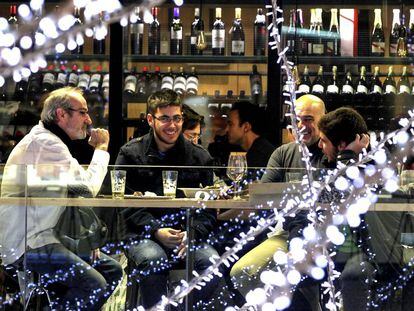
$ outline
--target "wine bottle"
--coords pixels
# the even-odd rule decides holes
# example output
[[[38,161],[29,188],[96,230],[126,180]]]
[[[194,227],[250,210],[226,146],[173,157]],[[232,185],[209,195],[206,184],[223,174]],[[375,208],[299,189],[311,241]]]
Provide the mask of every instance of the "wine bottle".
[[[137,83],[137,79],[136,72],[135,68],[134,68],[129,75],[126,76],[124,83],[124,89],[123,91],[127,94],[132,94],[130,95],[136,94]]]
[[[200,18],[200,10],[199,8],[195,8],[194,16],[194,20],[192,23],[191,27],[190,48],[190,54],[193,55],[202,55],[203,51],[199,49],[197,49],[197,42],[199,34],[200,31],[204,31],[204,24],[202,20]]]
[[[155,70],[153,74],[151,76],[148,83],[148,92],[149,94],[153,94],[155,92],[160,90],[161,88],[161,81],[160,68],[159,66],[155,66]]]
[[[407,37],[407,48],[408,56],[414,56],[414,9],[410,9],[410,14],[409,27]]]
[[[30,49],[31,52],[35,52],[36,48],[36,41],[39,43],[40,38],[44,38],[43,31],[40,29],[39,24],[43,16],[42,12],[43,10],[43,4],[36,9],[32,9],[33,15],[33,25],[38,25],[34,28],[33,28],[31,32],[30,31],[32,41],[32,45]]]
[[[102,78],[102,66],[98,64],[97,71],[91,75],[89,86],[89,91],[92,95],[93,94],[99,93],[100,89],[100,86]]]
[[[90,74],[89,76],[90,68],[88,65],[84,65],[83,69],[84,70],[80,72],[78,81],[78,85],[77,87],[81,89],[85,92],[88,88],[90,80]]]
[[[35,73],[33,73],[31,74],[28,80],[28,99],[33,101],[37,101],[37,99],[41,93],[42,75],[39,71]]]
[[[374,28],[371,39],[371,55],[374,56],[384,56],[385,54],[385,41],[384,32],[382,24],[381,13],[381,9],[375,9],[374,12],[375,16],[374,23]]]
[[[373,94],[378,94],[382,95],[383,91],[383,87],[381,82],[379,78],[379,67],[375,65],[374,72],[371,82],[370,93]]]
[[[298,88],[298,92],[302,94],[306,94],[310,93],[311,87],[311,83],[309,75],[309,70],[308,66],[305,66],[302,77],[301,82]]]
[[[263,15],[263,11],[262,7],[257,9],[257,14],[254,23],[254,55],[257,56],[261,56],[265,55],[266,43],[267,35],[266,22],[266,18],[264,14]]]
[[[286,55],[294,55],[296,48],[295,50],[296,36],[296,11],[295,9],[291,9],[289,13],[289,26],[286,33],[286,41],[285,46],[289,48],[286,53],[288,54]]]
[[[337,75],[337,66],[333,66],[332,69],[332,77],[331,81],[327,87],[327,94],[338,94],[339,92],[339,85]]]
[[[17,82],[15,86],[15,92],[14,90],[13,100],[23,102],[25,98],[25,95],[27,91],[28,85],[28,77],[22,76],[20,81]]]
[[[199,81],[198,76],[197,76],[195,71],[195,67],[191,67],[191,71],[189,75],[188,73],[186,84],[186,93],[192,95],[197,95],[198,91],[198,87]]]
[[[397,44],[399,37],[400,25],[401,27],[400,20],[400,9],[393,9],[393,21],[392,23],[393,27],[390,36],[389,43],[390,41],[389,50],[389,55],[392,56],[397,56]]]
[[[46,73],[44,74],[42,82],[42,93],[46,93],[50,92],[54,89],[55,79],[56,78],[54,74],[54,65],[49,65]]]
[[[15,5],[10,5],[9,12],[8,22],[9,26],[9,32],[12,33],[17,34],[18,32],[18,27],[19,25],[17,17],[17,6]],[[16,43],[12,45],[12,47],[16,46]]]
[[[235,18],[233,22],[233,25],[230,31],[231,43],[231,55],[236,55],[243,56],[245,53],[245,38],[244,31],[241,20],[241,8],[235,8]]]
[[[73,13],[75,20],[74,27],[79,27],[83,24],[81,19],[80,8],[75,6],[74,9],[74,15]],[[71,54],[75,54],[78,55],[83,54],[83,44],[77,44],[76,48],[71,51]]]
[[[173,55],[182,55],[183,39],[183,29],[179,14],[179,8],[174,6],[174,10],[172,23],[170,27],[170,54]]]
[[[326,43],[326,54],[332,56],[340,56],[340,36],[339,32],[338,15],[338,10],[336,9],[331,9],[331,20],[330,25],[327,42]]]
[[[295,49],[296,49],[295,53],[300,56],[307,55],[308,49],[308,44],[307,40],[304,35],[303,18],[303,16],[302,9],[297,9],[296,12],[296,27],[295,25],[296,31],[296,40]]]
[[[323,30],[322,13],[322,9],[318,8],[316,9],[315,10],[315,22],[316,20],[315,27],[316,39],[312,46],[312,54],[317,56],[324,55],[325,51],[324,39],[322,34]]]
[[[181,95],[184,94],[184,93],[186,89],[186,78],[185,76],[183,67],[181,67],[179,68],[179,72],[176,76],[174,80],[173,89],[175,92]]]
[[[105,101],[108,102],[109,98],[109,73],[108,73],[104,75],[102,83],[102,93]]]
[[[95,28],[94,34],[93,37],[93,53],[98,55],[102,55],[105,54],[106,47],[105,42],[105,36],[102,36],[102,31],[98,30],[102,27],[104,27],[102,23],[103,18],[103,14],[101,11],[99,14],[99,23]]]
[[[314,81],[312,87],[312,94],[317,95],[317,96],[320,95],[324,94],[325,88],[325,82],[323,78],[323,66],[319,66],[317,76]]]
[[[54,88],[56,89],[61,88],[65,86],[66,86],[67,82],[67,78],[66,67],[63,65],[60,66],[60,70],[57,74],[56,82],[55,83]]]
[[[313,44],[315,43],[316,31],[316,16],[315,9],[313,8],[309,10],[311,15],[310,18],[310,26],[308,32],[309,41],[307,46],[308,48],[307,54],[309,55],[313,55]]]
[[[149,25],[148,42],[148,54],[151,55],[160,55],[160,24],[158,20],[159,7],[153,7],[151,10],[153,18],[153,22]]]
[[[348,71],[346,75],[346,76],[345,80],[342,86],[342,94],[354,94],[354,88],[352,80],[352,76],[350,71]]]
[[[137,94],[141,96],[145,96],[147,94],[148,88],[148,67],[146,66],[144,66],[141,74],[138,76],[137,81]]]
[[[383,85],[384,89],[384,94],[395,94],[396,92],[396,84],[394,78],[393,66],[390,66],[388,72],[388,74],[385,80]]]
[[[397,44],[397,56],[401,57],[405,57],[408,55],[407,46],[407,30],[405,26],[405,15],[403,14],[402,13],[401,24],[399,28]]]
[[[171,67],[169,67],[168,66],[167,71],[164,75],[162,79],[161,86],[161,90],[167,90],[165,89],[173,90],[174,82],[174,78],[172,74]]]
[[[215,55],[224,55],[225,53],[225,27],[224,23],[221,19],[222,9],[220,8],[216,8],[216,19],[213,25],[212,34],[212,54]]]
[[[365,66],[361,66],[360,71],[360,76],[357,82],[357,86],[356,93],[359,94],[367,94],[368,92],[368,85],[366,79],[366,68]]]
[[[262,78],[260,73],[259,73],[256,65],[253,65],[252,68],[252,72],[249,77],[250,81],[251,90],[251,94],[253,99],[253,101],[258,100],[258,98],[262,96]]]
[[[134,13],[131,15],[130,20],[130,39],[131,55],[142,55],[143,51],[143,40],[144,28],[144,24],[141,18],[140,17],[140,8],[141,7],[137,6],[134,9]]]
[[[79,76],[78,75],[78,68],[76,64],[75,63],[72,67],[72,70],[70,74],[69,73],[68,82],[68,86],[75,87],[78,85]]]
[[[407,68],[405,65],[403,68],[402,74],[398,82],[398,94],[402,94],[405,93],[410,94],[410,84],[409,79],[407,73]]]

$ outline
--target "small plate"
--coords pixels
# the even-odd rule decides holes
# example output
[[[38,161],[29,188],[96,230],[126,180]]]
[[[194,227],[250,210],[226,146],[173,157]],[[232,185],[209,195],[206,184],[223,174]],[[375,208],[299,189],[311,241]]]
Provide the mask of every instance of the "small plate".
[[[152,200],[165,200],[172,199],[172,197],[166,196],[154,196],[156,197],[148,196],[142,196],[128,195],[124,195],[124,198],[127,199],[135,199]]]

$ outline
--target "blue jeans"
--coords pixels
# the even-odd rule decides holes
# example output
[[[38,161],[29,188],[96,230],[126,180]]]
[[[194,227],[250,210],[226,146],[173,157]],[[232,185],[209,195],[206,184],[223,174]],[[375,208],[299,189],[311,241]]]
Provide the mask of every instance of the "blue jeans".
[[[144,239],[135,244],[131,244],[126,247],[125,252],[127,258],[135,263],[136,267],[136,277],[139,284],[139,304],[146,309],[151,307],[158,303],[161,299],[162,295],[167,295],[167,291],[168,272],[173,266],[184,260],[175,259],[171,260],[173,252],[164,248],[156,242],[148,239]],[[218,255],[217,251],[210,245],[203,243],[196,246],[194,264],[194,269],[200,273],[212,265],[209,259],[212,255]],[[219,279],[215,277],[200,290],[194,290],[194,302],[206,301],[211,297],[218,285]]]
[[[122,267],[117,261],[102,253],[99,260],[90,265],[90,253],[86,254],[76,255],[60,243],[51,244],[35,249],[28,250],[26,253],[26,270],[32,271],[40,274],[41,285],[58,290],[52,296],[53,310],[99,310],[110,296],[122,278]]]

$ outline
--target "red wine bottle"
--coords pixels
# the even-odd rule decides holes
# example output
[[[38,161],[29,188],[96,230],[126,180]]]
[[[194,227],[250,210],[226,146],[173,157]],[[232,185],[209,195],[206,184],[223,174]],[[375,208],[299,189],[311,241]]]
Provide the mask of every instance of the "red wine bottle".
[[[212,34],[212,54],[215,55],[225,55],[225,25],[223,21],[221,19],[222,9],[220,8],[216,8],[216,19],[213,25]]]
[[[257,14],[254,23],[254,55],[257,56],[261,56],[265,55],[266,45],[267,34],[266,23],[266,18],[264,14],[263,15],[263,11],[262,7],[257,9]]]
[[[134,13],[131,17],[130,30],[130,39],[131,55],[142,55],[143,51],[143,42],[144,24],[139,14],[140,14],[140,6],[139,8],[138,6],[134,8]]]
[[[159,7],[153,7],[151,10],[153,18],[152,24],[151,22],[149,26],[148,41],[148,54],[151,55],[160,55],[160,24],[158,20]]]

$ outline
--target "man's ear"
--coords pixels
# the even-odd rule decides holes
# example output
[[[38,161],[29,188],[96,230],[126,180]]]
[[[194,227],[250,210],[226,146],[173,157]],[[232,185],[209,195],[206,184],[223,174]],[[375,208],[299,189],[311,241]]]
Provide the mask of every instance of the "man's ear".
[[[341,141],[337,148],[339,152],[340,151],[343,151],[346,147],[348,144],[346,142],[342,141]]]
[[[58,122],[64,118],[66,113],[66,111],[62,108],[57,108],[56,111],[56,119]]]
[[[148,113],[147,116],[147,121],[151,128],[152,126],[153,128],[154,119],[152,115]]]
[[[251,131],[251,124],[248,122],[244,122],[243,124],[244,132],[246,132],[246,133],[250,131]]]

